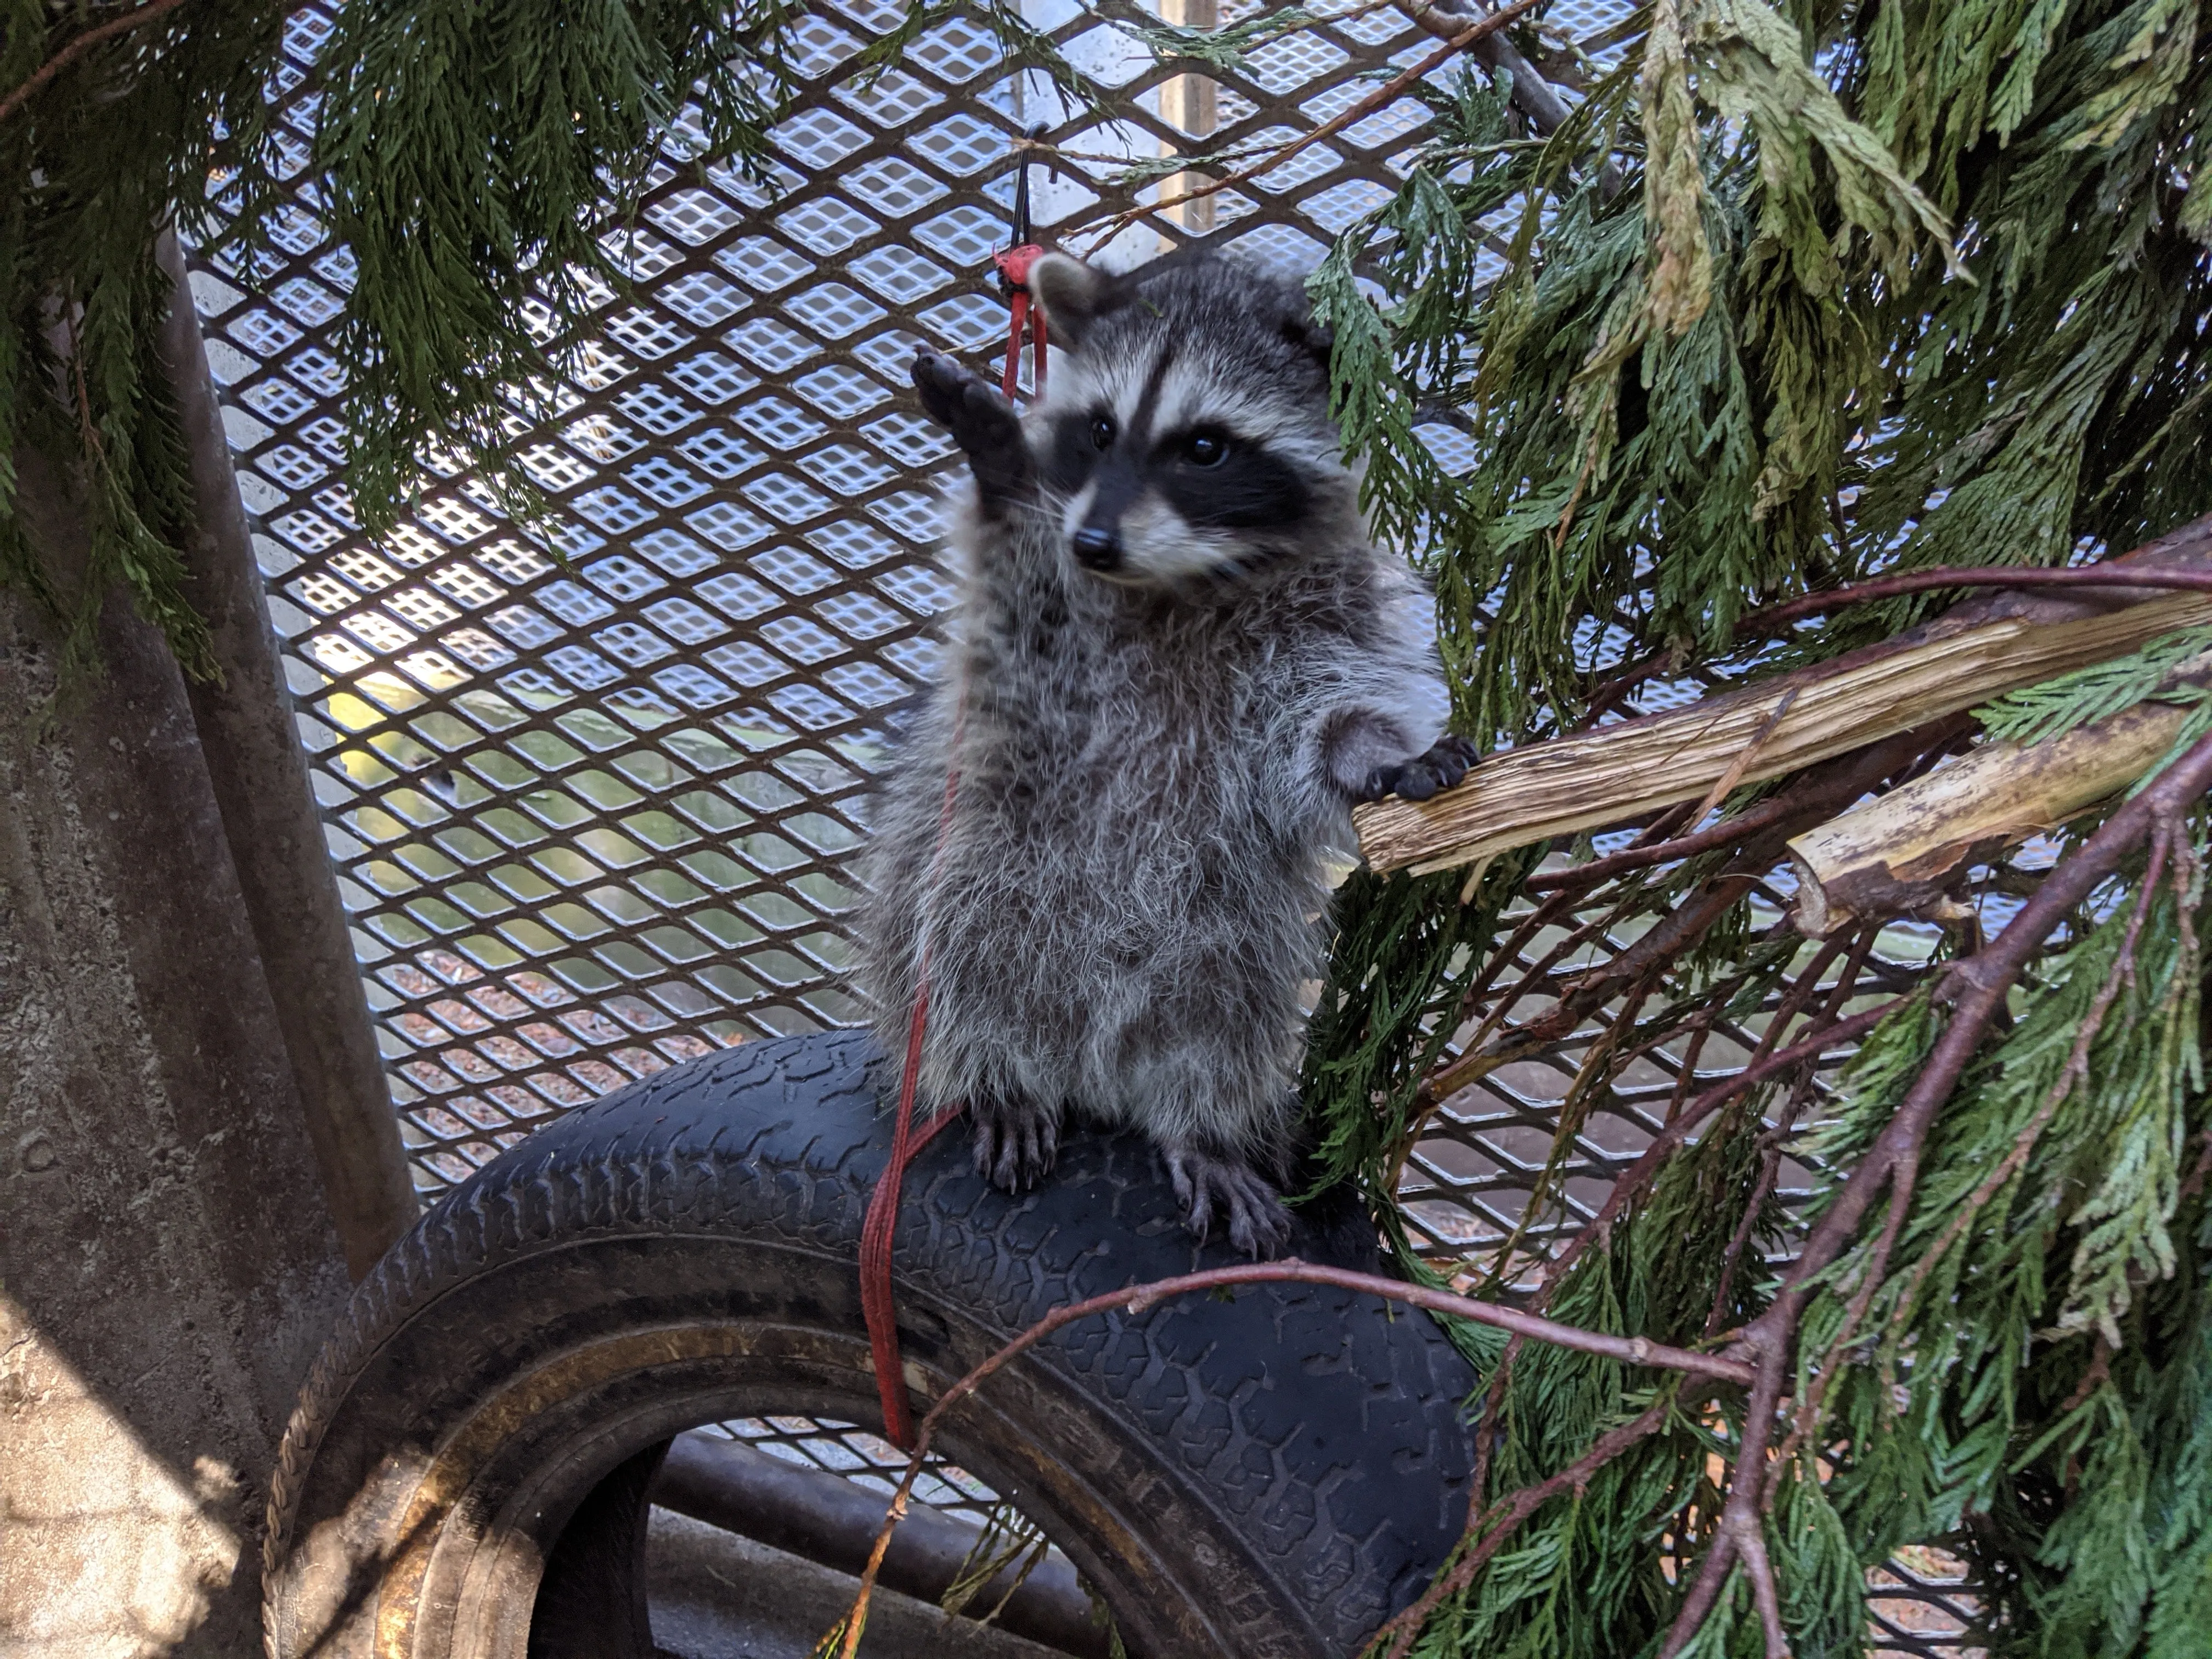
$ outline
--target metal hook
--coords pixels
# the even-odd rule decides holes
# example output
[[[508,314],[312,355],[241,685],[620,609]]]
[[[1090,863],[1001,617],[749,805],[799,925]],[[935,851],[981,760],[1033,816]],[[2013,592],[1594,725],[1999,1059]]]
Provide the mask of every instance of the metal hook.
[[[1032,241],[1030,197],[1030,169],[1031,165],[1026,147],[1020,152],[1012,210],[1011,246],[1019,247]],[[1039,121],[1028,129],[1024,137],[1028,144],[1038,144],[1048,129],[1048,122]],[[1050,163],[1047,162],[1048,176],[1051,171]]]

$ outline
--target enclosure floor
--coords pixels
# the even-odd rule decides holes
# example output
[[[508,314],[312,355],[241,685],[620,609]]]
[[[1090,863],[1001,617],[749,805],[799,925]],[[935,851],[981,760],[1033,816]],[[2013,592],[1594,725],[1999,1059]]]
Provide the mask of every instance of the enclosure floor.
[[[652,1631],[659,1659],[806,1659],[820,1638],[849,1607],[859,1584],[855,1577],[656,1507],[650,1517],[648,1565]],[[887,1659],[1064,1659],[1056,1650],[965,1620],[951,1619],[933,1606],[879,1588],[873,1597],[861,1653]]]

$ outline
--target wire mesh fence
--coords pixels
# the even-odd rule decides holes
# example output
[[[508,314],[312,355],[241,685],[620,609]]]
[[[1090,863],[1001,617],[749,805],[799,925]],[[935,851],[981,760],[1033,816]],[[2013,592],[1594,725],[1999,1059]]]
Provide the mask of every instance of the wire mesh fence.
[[[1006,309],[985,277],[1006,235],[1017,138],[1041,122],[1064,159],[1035,180],[1034,212],[1046,238],[1181,191],[1195,174],[1117,185],[1128,161],[1268,148],[1332,120],[1435,46],[1394,6],[1356,4],[1208,75],[1170,71],[1113,19],[1066,0],[1026,0],[1024,15],[1118,101],[1110,121],[1069,106],[1038,72],[1014,66],[981,15],[947,15],[878,78],[854,60],[905,14],[903,0],[827,0],[797,26],[790,47],[799,84],[763,182],[703,152],[696,120],[679,120],[638,200],[610,205],[605,235],[629,281],[596,295],[599,325],[557,390],[558,416],[512,434],[552,511],[542,524],[515,523],[459,457],[424,456],[419,495],[388,535],[366,536],[337,474],[347,450],[343,365],[331,338],[351,263],[323,221],[307,159],[328,5],[294,12],[268,95],[282,107],[288,204],[254,269],[199,257],[192,276],[268,593],[418,1190],[429,1199],[550,1119],[651,1072],[744,1040],[851,1023],[864,1013],[841,985],[853,854],[894,709],[927,683],[949,584],[932,556],[951,447],[914,404],[906,368],[920,343],[985,368],[1004,349]],[[1553,1160],[1571,1083],[1606,1014],[1448,1101],[1407,1162],[1405,1191],[1421,1247],[1447,1266],[1512,1244],[1532,1264],[1655,1133],[1688,1079],[1740,1066],[1774,1008],[1649,1052],[1576,1109],[1564,1158]],[[1424,132],[1425,106],[1402,96],[1243,185],[1141,216],[1096,255],[1126,265],[1197,238],[1269,263],[1305,264],[1395,187]],[[1963,1621],[1935,1556],[1899,1566],[1872,1611],[1898,1652],[1953,1643]],[[1586,916],[1528,940],[1501,1024],[1534,1024],[1581,958],[1555,951]],[[882,1463],[843,1426],[760,1422],[731,1432],[862,1478]],[[1626,0],[1562,0],[1546,18],[1564,64],[1610,64]],[[1261,10],[1252,0],[1163,0],[1163,21],[1212,27]],[[1423,432],[1449,465],[1466,441],[1438,426]],[[1903,933],[1880,954],[1902,971],[1919,948]],[[1687,699],[1702,688],[1659,685],[1646,704]],[[1600,927],[1577,950],[1615,950]]]
[[[555,507],[544,526],[518,526],[460,464],[427,457],[419,501],[389,536],[365,537],[341,486],[343,368],[328,337],[350,274],[304,171],[325,8],[295,12],[271,91],[297,139],[289,201],[263,266],[248,273],[202,260],[194,278],[279,633],[420,1189],[433,1194],[550,1116],[715,1044],[852,1021],[860,1012],[837,985],[862,797],[884,751],[884,719],[930,672],[929,623],[950,592],[931,555],[948,442],[915,408],[904,376],[918,342],[983,363],[1004,341],[1005,305],[983,280],[1006,228],[1013,138],[1042,118],[1070,150],[1095,157],[1250,143],[1321,123],[1368,90],[1363,75],[1425,48],[1397,12],[1376,9],[1255,52],[1249,76],[1164,76],[1125,32],[1067,6],[1052,33],[1073,60],[1120,92],[1127,118],[1103,125],[1066,110],[1036,72],[1008,69],[991,29],[957,15],[929,30],[880,81],[855,74],[851,60],[903,10],[890,0],[850,0],[804,21],[793,44],[800,95],[780,125],[766,188],[696,150],[681,125],[633,211],[611,212],[608,236],[633,281],[600,298],[601,333],[580,351],[554,422],[517,435],[524,465]],[[1311,260],[1333,233],[1382,197],[1419,128],[1420,106],[1401,99],[1256,185],[1132,226],[1106,256],[1130,262],[1198,234],[1271,261]],[[1036,210],[1048,234],[1127,201],[1097,159],[1039,182]]]

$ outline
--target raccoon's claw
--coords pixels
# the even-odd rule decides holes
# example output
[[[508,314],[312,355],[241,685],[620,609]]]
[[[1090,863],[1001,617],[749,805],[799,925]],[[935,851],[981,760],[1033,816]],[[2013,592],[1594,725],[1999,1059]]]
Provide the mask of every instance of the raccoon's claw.
[[[1243,1163],[1214,1157],[1188,1145],[1170,1145],[1161,1149],[1176,1196],[1185,1207],[1185,1226],[1201,1244],[1208,1239],[1217,1204],[1227,1212],[1231,1246],[1255,1260],[1272,1260],[1281,1255],[1291,1239],[1291,1218],[1275,1189]]]
[[[1459,736],[1446,736],[1422,755],[1395,764],[1375,768],[1356,796],[1361,801],[1376,801],[1393,793],[1410,800],[1425,800],[1439,792],[1458,785],[1477,757],[1473,743]]]
[[[951,358],[923,348],[918,349],[911,375],[924,410],[947,428],[967,457],[985,501],[1001,500],[1018,493],[1029,480],[1031,467],[1016,412],[999,390]]]
[[[969,1114],[974,1128],[974,1160],[976,1171],[1004,1191],[1018,1194],[1040,1183],[1055,1164],[1057,1150],[1057,1123],[1052,1115],[1033,1105],[978,1098],[969,1102]]]

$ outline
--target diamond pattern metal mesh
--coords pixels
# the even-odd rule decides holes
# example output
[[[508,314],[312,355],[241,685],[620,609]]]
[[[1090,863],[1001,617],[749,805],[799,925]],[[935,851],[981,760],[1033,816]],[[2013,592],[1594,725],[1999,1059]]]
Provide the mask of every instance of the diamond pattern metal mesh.
[[[930,674],[930,623],[951,592],[932,553],[951,444],[915,407],[905,374],[921,341],[986,368],[1003,351],[1006,307],[984,278],[1006,231],[1014,137],[1039,120],[1071,159],[1032,176],[1035,216],[1048,238],[1190,186],[1183,173],[1133,193],[1111,183],[1123,160],[1263,149],[1331,118],[1435,46],[1389,6],[1340,8],[1339,19],[1259,49],[1242,73],[1167,74],[1123,31],[1068,0],[1025,0],[1024,15],[1123,103],[1115,121],[1076,117],[1036,72],[1009,70],[994,33],[966,15],[939,21],[872,86],[853,73],[853,57],[903,15],[902,0],[825,0],[793,42],[801,95],[775,131],[770,189],[702,154],[693,122],[679,122],[628,231],[610,234],[629,284],[598,295],[599,331],[559,393],[560,414],[520,441],[523,465],[556,507],[546,536],[515,525],[457,459],[428,457],[418,504],[381,540],[364,536],[342,486],[343,369],[326,336],[353,276],[303,173],[317,101],[307,82],[331,14],[322,3],[294,13],[270,94],[283,106],[292,199],[253,271],[200,259],[193,277],[262,568],[418,1189],[429,1199],[550,1118],[659,1068],[746,1039],[850,1023],[863,1012],[839,987],[862,795],[884,755],[884,717]],[[1407,1164],[1407,1192],[1424,1246],[1450,1262],[1497,1249],[1524,1218],[1578,1061],[1604,1020],[1452,1099]],[[1422,106],[1403,97],[1248,185],[1140,219],[1091,256],[1127,265],[1200,236],[1267,260],[1304,264],[1394,188],[1422,131]],[[1656,1128],[1686,1069],[1717,1074],[1757,1040],[1758,1018],[1714,1034],[1694,1060],[1673,1044],[1632,1066],[1582,1121],[1564,1170],[1563,1212],[1535,1216],[1517,1243],[1524,1264],[1579,1218]],[[1936,1559],[1900,1565],[1874,1613],[1903,1653],[1959,1625]],[[884,1460],[846,1426],[793,1422],[730,1426],[767,1449],[868,1476]],[[1627,0],[1559,0],[1545,28],[1609,68]],[[1161,0],[1166,21],[1212,27],[1260,11],[1260,0]],[[1576,960],[1567,956],[1507,1024],[1529,1022]],[[1466,459],[1466,440],[1442,425],[1422,432],[1447,463]],[[942,1503],[990,1500],[943,1470]],[[1697,696],[1688,684],[1651,689],[1649,702]],[[1559,934],[1532,940],[1522,966],[1534,966]]]
[[[1400,1188],[1419,1247],[1447,1272],[1471,1260],[1488,1268],[1500,1250],[1510,1250],[1502,1282],[1516,1290],[1533,1290],[1541,1263],[1592,1217],[1615,1182],[1690,1097],[1743,1067],[1820,952],[1807,944],[1785,977],[1753,1013],[1662,1042],[1628,1063],[1586,1098],[1575,1099],[1573,1086],[1587,1060],[1607,1040],[1623,1005],[1613,1001],[1565,1036],[1500,1067],[1442,1102],[1431,1131],[1412,1150]],[[1461,1030],[1455,1053],[1485,1035],[1498,1042],[1547,1024],[1565,990],[1591,968],[1616,956],[1633,941],[1607,927],[1604,904],[1563,915],[1522,945]],[[1934,939],[1935,930],[1906,921],[1887,929],[1836,1012],[1853,1013],[1908,989]],[[1793,1121],[1800,1130],[1821,1120],[1837,1055],[1821,1065],[1809,1097],[1797,1103]],[[1814,1172],[1785,1158],[1778,1175],[1777,1194],[1790,1205],[1810,1195]],[[1753,929],[1762,931],[1780,921],[1787,896],[1771,889],[1752,896]],[[1841,975],[1832,961],[1801,992],[1807,996],[1834,991]],[[1545,1202],[1530,1208],[1540,1177],[1554,1158]],[[1558,1149],[1559,1129],[1571,1102],[1574,1122],[1567,1146]],[[1600,852],[1620,850],[1631,836],[1600,837]],[[1506,927],[1536,907],[1523,900],[1507,914]]]
[[[799,1415],[732,1419],[708,1425],[706,1432],[724,1436],[798,1467],[839,1474],[888,1499],[893,1495],[908,1455],[875,1433],[848,1422]],[[932,1453],[927,1457],[911,1494],[915,1501],[981,1528],[1001,1496],[974,1474]]]
[[[1002,346],[1006,310],[983,278],[1006,228],[1013,137],[1040,118],[1067,149],[1099,158],[1231,149],[1313,126],[1370,89],[1360,76],[1428,51],[1430,41],[1387,9],[1263,48],[1246,75],[1167,76],[1122,31],[1060,3],[1032,9],[1073,59],[1121,93],[1128,115],[1108,125],[1074,119],[1035,72],[1008,71],[989,29],[957,15],[927,31],[896,70],[865,87],[850,60],[902,12],[894,0],[842,0],[800,24],[793,52],[804,90],[775,134],[772,191],[699,154],[682,123],[617,250],[631,283],[599,295],[599,330],[560,393],[561,414],[520,441],[522,464],[557,507],[549,538],[512,523],[458,461],[428,458],[419,503],[392,532],[372,544],[341,487],[343,368],[325,337],[352,275],[301,176],[265,267],[249,273],[203,261],[194,277],[261,559],[420,1190],[433,1194],[550,1117],[660,1066],[749,1037],[850,1022],[862,1012],[838,987],[860,799],[884,754],[883,719],[929,674],[929,623],[951,592],[931,553],[949,441],[914,408],[904,371],[919,341],[987,363]],[[1389,188],[1419,126],[1419,106],[1403,99],[1251,187],[1154,216],[1122,233],[1102,257],[1127,264],[1201,234],[1273,259],[1307,259]],[[1128,203],[1103,158],[1036,176],[1038,220],[1066,229]],[[331,14],[316,5],[294,14],[272,89],[304,161],[316,102],[306,82]],[[1177,21],[1234,21],[1209,0],[1170,0]],[[1607,1],[1558,9],[1565,27],[1623,10]]]

